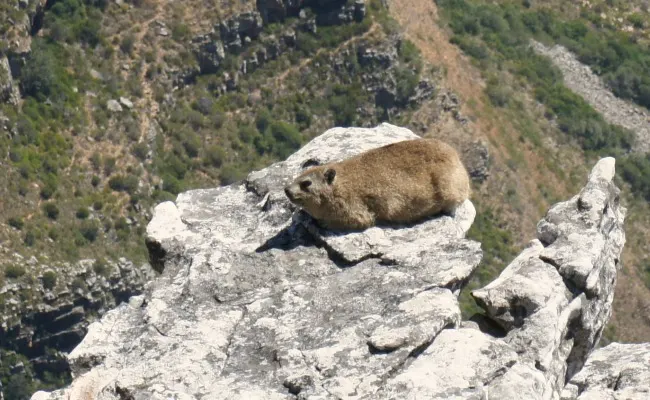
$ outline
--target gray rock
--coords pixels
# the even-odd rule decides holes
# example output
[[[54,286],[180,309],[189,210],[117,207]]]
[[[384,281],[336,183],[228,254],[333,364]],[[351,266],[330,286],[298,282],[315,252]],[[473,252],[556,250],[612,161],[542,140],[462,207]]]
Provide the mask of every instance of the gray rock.
[[[479,183],[484,182],[489,176],[490,159],[488,147],[485,143],[480,140],[468,143],[461,149],[461,158],[468,171],[469,174],[472,180]]]
[[[444,216],[410,227],[376,228],[346,237],[319,230],[305,214],[293,215],[293,206],[283,197],[283,185],[310,163],[336,161],[381,145],[418,137],[406,129],[384,124],[374,129],[335,128],[316,138],[286,160],[249,175],[245,184],[181,193],[175,204],[168,201],[157,206],[147,230],[147,241],[154,265],[163,274],[151,283],[145,294],[119,306],[90,327],[87,337],[69,356],[75,380],[60,396],[87,391],[98,399],[110,399],[118,391],[137,397],[155,391],[161,396],[273,399],[290,398],[291,394],[320,397],[358,395],[371,396],[413,355],[429,345],[441,330],[460,324],[460,313],[456,297],[459,285],[467,279],[481,259],[480,244],[462,238],[475,217],[473,207],[469,201],[453,216]],[[338,249],[351,260],[344,262],[329,249]],[[354,251],[350,250],[359,240],[373,241]]]
[[[283,161],[251,174],[239,185],[181,193],[176,201],[159,204],[147,229],[147,245],[155,268],[161,273],[141,296],[134,297],[91,325],[85,339],[69,356],[74,379],[71,387],[48,394],[40,391],[32,399],[60,399],[85,395],[98,399],[136,398],[229,399],[450,399],[543,399],[576,398],[584,388],[611,390],[611,385],[595,383],[602,376],[619,376],[626,393],[643,393],[647,381],[616,371],[626,361],[642,373],[643,349],[621,349],[607,372],[579,372],[598,339],[611,310],[617,260],[624,244],[623,221],[625,211],[618,203],[617,189],[613,183],[613,159],[602,159],[594,169],[585,188],[572,199],[554,206],[540,224],[546,236],[534,241],[491,284],[473,293],[486,310],[486,315],[461,324],[457,295],[481,259],[479,244],[464,238],[476,214],[469,200],[451,216],[439,216],[412,226],[376,227],[346,235],[319,229],[307,214],[297,212],[282,193],[282,187],[304,168],[345,158],[382,145],[418,137],[408,130],[383,123],[375,128],[332,128]],[[603,365],[597,357],[584,371]],[[566,376],[574,379],[565,387]],[[488,329],[490,322],[501,327]]]
[[[486,310],[488,316],[502,326],[507,333],[505,340],[517,350],[524,362],[544,373],[546,382],[544,392],[557,397],[566,379],[579,371],[597,342],[610,316],[619,258],[625,241],[623,226],[625,210],[619,203],[618,189],[612,181],[614,174],[614,158],[603,158],[594,168],[580,194],[568,201],[553,206],[538,226],[538,240],[533,241],[502,273],[497,279],[485,287],[471,293]]]
[[[225,50],[222,41],[215,40],[208,36],[201,36],[203,37],[197,38],[193,41],[192,48],[197,60],[201,74],[209,74],[216,73],[220,68],[226,56]]]
[[[623,344],[613,343],[592,353],[582,370],[569,381],[562,393],[562,400],[613,400],[617,399],[636,400],[644,400],[650,398],[650,344]]]
[[[290,15],[295,15],[299,13],[305,2],[302,0],[259,0],[257,3],[257,7],[265,24],[266,23],[280,22]]]
[[[123,110],[122,107],[118,101],[112,99],[107,101],[107,109],[112,112],[120,112]]]
[[[220,38],[227,50],[233,52],[238,52],[242,49],[243,43],[242,41],[246,38],[257,38],[261,33],[263,26],[263,21],[259,12],[248,12],[236,15],[220,23],[219,26]]]
[[[120,97],[119,102],[120,100],[120,104],[129,109],[132,109],[134,105],[130,100],[124,97]]]
[[[8,58],[0,53],[0,103],[7,103],[11,105],[17,105],[20,98],[20,94],[18,88],[18,86],[14,81]]]

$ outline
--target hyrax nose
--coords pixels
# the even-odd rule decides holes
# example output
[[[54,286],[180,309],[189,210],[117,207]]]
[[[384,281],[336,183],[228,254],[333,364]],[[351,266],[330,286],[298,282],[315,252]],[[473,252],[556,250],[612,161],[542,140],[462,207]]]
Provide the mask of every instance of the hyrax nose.
[[[287,197],[291,200],[293,199],[292,193],[291,192],[289,188],[290,187],[285,187],[284,191]]]

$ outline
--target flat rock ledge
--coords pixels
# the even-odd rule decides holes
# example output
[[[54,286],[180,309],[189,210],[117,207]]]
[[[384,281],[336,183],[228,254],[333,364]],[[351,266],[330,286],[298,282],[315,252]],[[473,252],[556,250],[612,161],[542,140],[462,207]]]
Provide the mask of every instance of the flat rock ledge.
[[[610,315],[618,260],[624,242],[623,223],[625,211],[618,203],[618,189],[613,185],[614,159],[603,159],[596,165],[580,195],[553,207],[538,226],[538,237],[493,283],[473,293],[487,314],[462,323],[457,296],[481,260],[480,244],[464,238],[476,214],[470,201],[463,203],[453,216],[443,215],[412,226],[374,228],[346,234],[322,230],[287,201],[281,190],[303,167],[339,160],[382,145],[418,137],[406,129],[384,124],[372,129],[334,128],[321,135],[284,161],[250,174],[245,182],[226,187],[181,193],[175,201],[158,205],[147,231],[152,264],[160,274],[144,291],[91,325],[83,342],[69,355],[74,381],[70,387],[50,393],[38,392],[31,399],[324,399],[523,399],[573,399],[584,393],[590,363],[583,367]],[[640,351],[623,350],[607,357],[643,356]],[[594,382],[592,390],[613,390]]]

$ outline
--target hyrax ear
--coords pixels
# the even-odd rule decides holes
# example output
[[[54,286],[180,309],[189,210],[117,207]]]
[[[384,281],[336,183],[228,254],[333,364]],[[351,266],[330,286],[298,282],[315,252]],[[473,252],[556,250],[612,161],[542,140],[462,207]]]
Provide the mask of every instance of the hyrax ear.
[[[324,174],[327,183],[330,184],[332,184],[334,180],[336,175],[336,171],[334,169],[330,168],[325,171],[325,176]]]

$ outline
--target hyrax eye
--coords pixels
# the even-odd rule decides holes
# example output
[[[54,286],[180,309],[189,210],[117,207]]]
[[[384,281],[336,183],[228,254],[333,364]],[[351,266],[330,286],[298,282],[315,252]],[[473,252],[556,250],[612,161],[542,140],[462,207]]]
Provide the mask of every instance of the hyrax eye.
[[[311,186],[312,182],[308,180],[306,180],[299,183],[301,190],[306,191],[308,191],[308,188]]]

